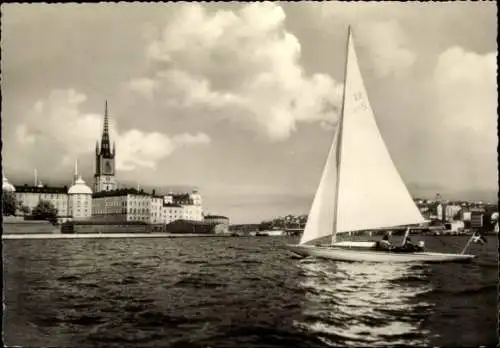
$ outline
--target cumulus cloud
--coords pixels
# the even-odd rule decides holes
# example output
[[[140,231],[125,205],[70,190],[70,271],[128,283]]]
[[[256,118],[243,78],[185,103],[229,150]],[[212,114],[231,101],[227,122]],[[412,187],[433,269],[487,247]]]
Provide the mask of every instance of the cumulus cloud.
[[[182,133],[184,134],[175,135],[172,140],[177,143],[186,145],[193,144],[207,144],[211,142],[211,140],[207,135],[203,133],[199,133],[195,135],[194,135],[187,133]]]
[[[34,135],[30,134],[29,133],[26,125],[24,124],[20,124],[16,129],[16,130],[15,134],[17,141],[23,145],[33,144],[34,143],[36,139]]]
[[[131,80],[129,83],[129,88],[132,90],[140,93],[149,99],[152,99],[154,90],[157,86],[157,82],[149,78],[136,78],[138,79]]]
[[[411,67],[415,63],[416,57],[415,53],[408,47],[409,40],[405,34],[399,22],[394,19],[389,21],[368,22],[355,27],[360,29],[355,32],[356,38],[361,46],[367,50],[369,55],[373,70],[377,77],[384,77],[397,75]]]
[[[340,85],[325,74],[306,75],[299,62],[301,46],[296,37],[285,29],[285,13],[279,5],[267,2],[247,4],[237,11],[221,10],[210,12],[199,4],[187,4],[180,7],[174,19],[165,25],[156,39],[151,42],[146,51],[148,70],[143,76],[130,81],[129,88],[165,104],[208,111],[199,114],[215,114],[265,133],[272,140],[286,139],[296,128],[298,122],[335,122],[337,115],[337,106],[340,102]]]
[[[446,136],[441,137],[440,146],[451,162],[450,164],[454,169],[453,158],[464,163],[456,165],[462,169],[462,175],[452,175],[449,180],[460,178],[468,181],[462,185],[477,186],[485,186],[497,181],[497,115],[496,52],[483,55],[465,50],[460,47],[451,47],[440,54],[434,73],[434,82],[436,90],[436,102],[437,112],[435,126],[446,131]],[[468,163],[465,172],[462,165]]]
[[[100,139],[102,131],[103,114],[83,113],[80,106],[88,97],[72,89],[67,90],[53,90],[45,100],[40,100],[31,108],[24,123],[18,126],[15,133],[19,145],[23,147],[35,147],[63,158],[63,164],[69,164],[76,156],[93,153],[96,140]],[[170,136],[157,132],[148,133],[137,129],[118,131],[116,122],[111,118],[110,123],[110,135],[117,147],[117,170],[130,170],[140,167],[155,168],[158,161],[169,155],[181,145],[206,144],[211,141],[206,134],[200,133],[193,135],[187,133]]]
[[[175,150],[181,146],[197,144],[206,144],[210,143],[210,139],[205,133],[200,133],[193,135],[186,133],[169,137],[163,134],[155,132],[151,133],[144,133],[137,130],[130,130],[117,137],[119,140],[119,149],[117,152],[117,165],[120,170],[131,170],[138,166],[151,168],[154,169],[158,161],[169,155]]]
[[[496,53],[482,55],[467,51],[459,47],[451,47],[439,56],[434,75],[437,91],[437,97],[440,116],[439,120],[443,126],[462,129],[471,135],[478,135],[482,138],[485,134],[496,137],[497,105],[496,72]]]

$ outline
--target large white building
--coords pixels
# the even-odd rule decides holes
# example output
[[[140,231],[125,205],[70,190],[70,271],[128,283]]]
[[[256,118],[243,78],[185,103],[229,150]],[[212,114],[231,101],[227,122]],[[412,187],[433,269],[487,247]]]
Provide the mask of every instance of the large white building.
[[[49,201],[57,210],[57,219],[60,221],[70,220],[72,217],[68,208],[69,204],[69,197],[67,193],[67,187],[56,187],[44,186],[41,182],[36,186],[32,186],[24,185],[15,187],[16,191],[15,192],[16,200],[25,212],[23,215],[30,215],[34,208],[38,205],[40,201]]]
[[[103,221],[113,221],[117,222],[122,221],[137,221],[150,222],[151,210],[151,195],[147,193],[139,191],[135,189],[117,189],[119,190],[97,192],[93,194],[92,215],[94,220]]]
[[[203,221],[203,214],[201,197],[197,191],[191,193],[173,194],[171,193],[165,196],[159,196],[154,194],[150,194],[136,189],[120,189],[118,190],[97,192],[93,194],[92,215],[95,220],[104,221],[141,221],[154,224],[166,224],[178,220],[186,220]]]
[[[68,209],[73,220],[87,220],[91,218],[92,214],[92,190],[85,183],[81,176],[78,176],[73,185],[69,188],[68,193]]]
[[[182,215],[178,218],[180,219],[195,221],[203,221],[203,216],[202,199],[200,195],[197,190],[194,190],[190,193],[168,193],[164,198],[164,206],[169,208],[173,211],[171,212]],[[179,210],[179,206],[183,208]]]

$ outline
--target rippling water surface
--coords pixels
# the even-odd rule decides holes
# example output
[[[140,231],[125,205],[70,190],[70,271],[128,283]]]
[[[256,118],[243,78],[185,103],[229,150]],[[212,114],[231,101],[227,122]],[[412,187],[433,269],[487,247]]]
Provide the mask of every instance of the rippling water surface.
[[[258,238],[225,238],[58,240],[8,240],[3,242],[5,307],[4,324],[4,338],[7,345],[48,347],[302,347],[411,345],[420,346],[464,346],[497,345],[497,239],[490,236],[488,245],[471,247],[470,251],[480,256],[471,264],[404,265],[348,263],[311,259],[297,259],[279,247],[293,239],[262,237]],[[426,245],[432,249],[456,251],[465,243],[464,237],[426,237]]]

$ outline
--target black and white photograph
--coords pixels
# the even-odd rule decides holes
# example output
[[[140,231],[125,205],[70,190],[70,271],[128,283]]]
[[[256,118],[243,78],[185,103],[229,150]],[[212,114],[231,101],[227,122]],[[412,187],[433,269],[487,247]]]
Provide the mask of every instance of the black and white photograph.
[[[2,260],[3,294],[2,337],[5,347],[208,348],[445,347],[490,347],[498,345],[499,253],[498,166],[497,3],[493,1],[323,1],[233,2],[164,2],[2,3],[1,8],[1,74]]]

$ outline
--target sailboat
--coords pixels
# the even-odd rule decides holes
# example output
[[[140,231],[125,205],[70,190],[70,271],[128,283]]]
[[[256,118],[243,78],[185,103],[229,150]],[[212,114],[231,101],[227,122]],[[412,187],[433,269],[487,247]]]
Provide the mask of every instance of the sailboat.
[[[392,160],[376,123],[373,111],[369,102],[359,66],[350,26],[348,34],[342,107],[338,123],[319,185],[316,192],[305,228],[298,245],[285,244],[285,249],[304,257],[311,256],[343,261],[390,262],[439,262],[472,260],[475,256],[464,253],[470,242],[460,254],[441,253],[420,251],[408,252],[383,251],[378,249],[375,241],[356,242],[352,241],[337,242],[337,236],[350,232],[387,229],[407,225],[405,241],[410,231],[410,226],[426,222],[410,195]],[[318,245],[317,241],[331,235],[331,243],[326,245]]]

